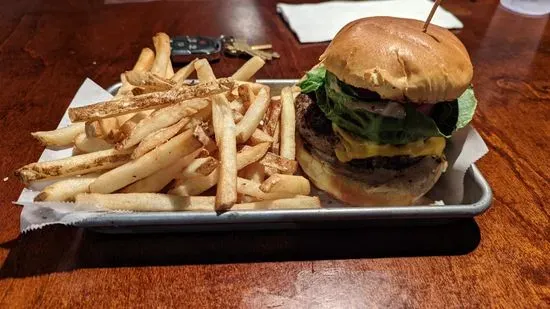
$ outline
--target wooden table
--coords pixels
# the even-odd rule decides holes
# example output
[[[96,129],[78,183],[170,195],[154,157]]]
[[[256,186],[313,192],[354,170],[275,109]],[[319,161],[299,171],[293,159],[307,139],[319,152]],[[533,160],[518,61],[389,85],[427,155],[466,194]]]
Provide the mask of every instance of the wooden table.
[[[24,235],[19,234],[20,207],[13,205],[22,187],[10,174],[14,169],[37,159],[43,148],[28,135],[36,129],[54,129],[83,78],[89,77],[105,87],[117,81],[119,73],[130,68],[142,47],[150,46],[153,33],[218,35],[223,33],[244,37],[255,43],[272,42],[282,58],[267,65],[257,76],[264,78],[297,78],[315,64],[326,44],[299,44],[275,10],[275,1],[188,1],[106,5],[99,1],[54,0],[50,1],[19,0],[0,3],[0,122],[1,126],[0,161],[1,181],[0,230],[0,307],[219,307],[309,307],[313,308],[428,307],[450,308],[461,307],[532,308],[550,306],[550,258],[549,198],[550,34],[548,17],[523,17],[504,10],[494,1],[445,1],[444,5],[464,22],[464,29],[456,33],[469,50],[475,67],[474,83],[480,104],[473,122],[489,146],[491,152],[477,164],[494,189],[494,202],[490,211],[474,220],[461,220],[446,226],[410,227],[358,227],[336,230],[281,231],[150,235],[104,235],[68,227],[49,227]],[[218,75],[230,75],[245,60],[226,58],[213,66]]]

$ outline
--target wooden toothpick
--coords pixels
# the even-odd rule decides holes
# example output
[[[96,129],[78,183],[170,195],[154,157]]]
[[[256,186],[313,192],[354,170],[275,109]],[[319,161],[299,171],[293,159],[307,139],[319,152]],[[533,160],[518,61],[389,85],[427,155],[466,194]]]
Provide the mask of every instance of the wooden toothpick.
[[[423,32],[426,32],[428,27],[435,12],[442,1],[443,0],[436,0],[434,3],[434,4],[428,17],[423,26]]]

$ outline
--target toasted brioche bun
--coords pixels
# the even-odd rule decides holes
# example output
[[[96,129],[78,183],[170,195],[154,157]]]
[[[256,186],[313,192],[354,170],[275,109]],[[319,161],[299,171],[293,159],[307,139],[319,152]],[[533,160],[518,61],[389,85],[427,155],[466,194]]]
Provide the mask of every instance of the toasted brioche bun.
[[[342,28],[320,58],[328,70],[344,82],[353,86],[377,92],[382,98],[392,100],[434,104],[438,102],[454,100],[464,92],[472,80],[473,68],[467,50],[457,37],[446,29],[430,24],[426,33],[422,32],[423,22],[417,20],[387,17],[371,17],[353,21]]]
[[[389,181],[376,186],[344,176],[335,172],[328,163],[318,159],[305,149],[301,139],[297,137],[296,146],[296,157],[302,169],[317,188],[327,192],[334,197],[348,204],[355,206],[374,206],[381,205],[404,206],[413,204],[433,187],[447,166],[447,162],[442,158],[440,162],[436,163],[431,157],[427,157],[417,164],[402,170],[399,177],[396,177]],[[378,172],[374,169],[373,174]]]

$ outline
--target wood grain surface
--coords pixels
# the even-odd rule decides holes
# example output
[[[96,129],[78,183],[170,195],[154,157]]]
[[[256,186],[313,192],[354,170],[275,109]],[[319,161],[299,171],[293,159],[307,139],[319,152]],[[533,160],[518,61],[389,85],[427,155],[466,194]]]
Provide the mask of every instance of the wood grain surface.
[[[263,78],[298,78],[315,63],[327,44],[300,44],[276,12],[275,1],[164,1],[107,5],[100,1],[52,0],[0,1],[0,181],[0,216],[0,308],[150,307],[219,308],[361,308],[384,307],[407,308],[541,308],[550,306],[549,152],[550,126],[550,24],[547,17],[525,17],[506,11],[494,0],[447,0],[442,4],[464,22],[464,29],[456,32],[470,52],[475,68],[474,83],[479,104],[473,123],[489,146],[491,152],[477,164],[494,189],[494,204],[488,212],[474,220],[459,220],[447,225],[406,227],[376,227],[350,226],[346,229],[140,235],[105,235],[69,227],[56,226],[23,235],[19,234],[20,207],[12,205],[23,186],[12,177],[13,170],[38,158],[43,148],[30,137],[30,131],[54,129],[79,85],[88,76],[105,87],[117,81],[119,73],[131,67],[142,47],[150,45],[153,33],[217,35],[228,34],[246,38],[255,43],[271,42],[282,58],[268,64],[257,76]],[[231,75],[245,60],[236,58],[225,58],[213,67],[218,75]]]

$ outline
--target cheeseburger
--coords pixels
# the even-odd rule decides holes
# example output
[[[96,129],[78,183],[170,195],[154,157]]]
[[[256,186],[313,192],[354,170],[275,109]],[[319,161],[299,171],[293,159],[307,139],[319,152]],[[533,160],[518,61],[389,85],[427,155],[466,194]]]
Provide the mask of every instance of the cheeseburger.
[[[422,32],[423,21],[386,17],[374,17],[356,20],[342,28],[320,58],[320,62],[298,83],[303,92],[296,98],[297,128],[298,133],[297,158],[303,170],[315,185],[343,202],[353,205],[411,205],[429,191],[448,167],[444,152],[447,140],[455,131],[470,123],[477,103],[470,84],[472,79],[473,69],[468,53],[459,39],[446,29],[431,25],[426,32]]]

